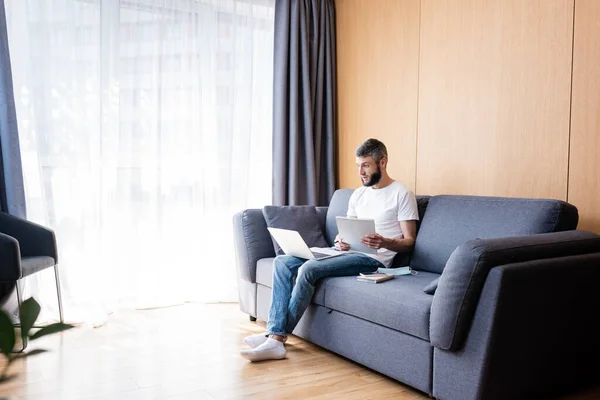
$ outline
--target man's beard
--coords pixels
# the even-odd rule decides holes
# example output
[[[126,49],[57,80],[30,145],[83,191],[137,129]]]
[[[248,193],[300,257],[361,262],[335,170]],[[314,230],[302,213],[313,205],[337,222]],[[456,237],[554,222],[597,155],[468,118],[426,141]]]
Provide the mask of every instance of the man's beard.
[[[363,181],[362,180],[363,186],[370,187],[376,185],[380,180],[382,176],[381,171],[379,166],[377,166],[377,172],[372,174],[367,182]]]

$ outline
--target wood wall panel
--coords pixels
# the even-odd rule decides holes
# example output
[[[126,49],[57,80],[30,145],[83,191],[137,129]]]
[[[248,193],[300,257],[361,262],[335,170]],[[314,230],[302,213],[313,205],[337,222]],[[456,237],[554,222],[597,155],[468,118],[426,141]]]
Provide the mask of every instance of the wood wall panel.
[[[417,164],[416,191],[420,194],[438,194],[442,193],[531,197],[546,197],[566,199],[567,190],[573,8],[573,0],[510,0],[494,1],[472,0],[421,0],[421,10]]]
[[[573,81],[570,158],[568,200],[579,208],[580,216],[579,229],[591,230],[600,233],[600,184],[599,180],[600,164],[600,1],[594,0],[576,0],[573,63]]]
[[[418,72],[420,0],[336,0],[338,92],[338,118],[339,124],[338,157],[339,187],[350,188],[360,186],[354,153],[361,142],[370,137],[378,138],[386,144],[389,154],[389,174],[411,189],[415,189]]]

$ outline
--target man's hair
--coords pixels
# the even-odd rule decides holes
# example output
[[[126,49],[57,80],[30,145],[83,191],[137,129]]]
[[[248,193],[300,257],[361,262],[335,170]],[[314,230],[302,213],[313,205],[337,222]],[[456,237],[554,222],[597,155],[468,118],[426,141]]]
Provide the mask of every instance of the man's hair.
[[[356,153],[356,157],[366,157],[371,156],[377,163],[383,158],[388,156],[386,146],[380,141],[374,138],[370,138],[364,142],[357,148]]]

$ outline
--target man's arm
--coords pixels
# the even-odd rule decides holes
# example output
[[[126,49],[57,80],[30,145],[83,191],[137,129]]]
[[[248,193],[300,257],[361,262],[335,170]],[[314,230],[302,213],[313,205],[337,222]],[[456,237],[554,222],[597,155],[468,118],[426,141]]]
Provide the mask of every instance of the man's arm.
[[[399,221],[403,235],[402,237],[396,238],[385,238],[379,234],[367,235],[362,238],[361,241],[368,246],[375,249],[384,248],[399,253],[412,251],[414,247],[416,234],[416,220],[406,220],[404,221]]]

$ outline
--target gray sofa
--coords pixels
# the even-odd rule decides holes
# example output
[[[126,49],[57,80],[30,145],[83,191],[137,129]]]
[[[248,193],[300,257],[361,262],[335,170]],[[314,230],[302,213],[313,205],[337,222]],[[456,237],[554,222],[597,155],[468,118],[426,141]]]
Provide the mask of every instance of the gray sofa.
[[[519,399],[550,398],[600,383],[600,350],[596,344],[600,333],[595,324],[600,308],[600,297],[595,287],[600,281],[600,235],[577,230],[578,212],[573,205],[557,200],[442,195],[417,197],[421,217],[413,254],[399,254],[394,261],[395,266],[410,265],[418,274],[404,276],[376,285],[357,282],[355,277],[326,278],[319,282],[310,306],[297,327],[294,334],[439,399]],[[266,320],[270,303],[274,249],[261,209],[248,209],[236,214],[233,221],[239,288],[240,309],[253,319]],[[335,216],[345,215],[351,189],[336,190],[329,206],[317,208],[323,231],[330,245],[336,234]]]

